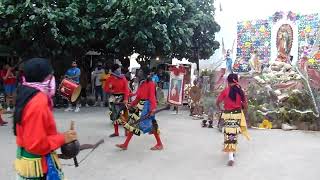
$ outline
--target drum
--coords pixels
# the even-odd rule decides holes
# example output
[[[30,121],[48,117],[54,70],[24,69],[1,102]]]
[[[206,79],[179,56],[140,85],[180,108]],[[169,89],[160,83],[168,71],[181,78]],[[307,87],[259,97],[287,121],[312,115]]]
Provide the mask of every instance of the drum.
[[[62,96],[72,102],[75,102],[78,98],[81,92],[81,85],[80,85],[73,81],[69,79],[64,79],[61,83],[59,87],[59,91]]]

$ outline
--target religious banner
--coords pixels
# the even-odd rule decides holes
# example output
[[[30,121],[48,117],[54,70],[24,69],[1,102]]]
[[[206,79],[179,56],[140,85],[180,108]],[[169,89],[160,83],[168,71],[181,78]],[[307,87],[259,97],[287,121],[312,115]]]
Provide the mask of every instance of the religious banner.
[[[182,66],[177,67],[175,66],[170,68],[170,81],[168,95],[168,103],[172,104],[173,105],[182,105],[183,103],[184,85],[184,78],[185,68]]]

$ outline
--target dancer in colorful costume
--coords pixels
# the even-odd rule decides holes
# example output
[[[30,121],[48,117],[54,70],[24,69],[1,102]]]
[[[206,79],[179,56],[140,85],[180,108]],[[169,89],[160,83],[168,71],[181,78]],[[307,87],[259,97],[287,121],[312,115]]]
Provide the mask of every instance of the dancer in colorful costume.
[[[128,82],[125,77],[125,76],[121,74],[121,68],[118,64],[114,64],[112,67],[112,72],[110,77],[106,80],[104,88],[105,91],[110,94],[109,100],[110,106],[110,118],[113,122],[114,126],[114,133],[109,136],[110,137],[114,137],[119,136],[119,121],[117,121],[122,113],[126,115],[128,114],[127,109],[128,100],[130,91],[128,86]]]
[[[227,152],[229,154],[229,158],[228,165],[233,167],[234,161],[234,154],[237,150],[238,134],[241,133],[249,140],[249,135],[248,135],[246,122],[243,110],[247,109],[247,101],[244,93],[242,89],[238,83],[238,74],[229,74],[227,78],[228,85],[220,94],[217,99],[216,104],[219,110],[221,110],[220,104],[224,101],[224,110],[222,116],[223,121],[224,119],[224,152]]]
[[[139,136],[142,133],[148,133],[154,135],[157,142],[155,146],[150,149],[153,150],[163,150],[163,145],[159,135],[160,133],[157,122],[155,119],[155,112],[157,104],[156,101],[155,88],[156,88],[155,84],[152,80],[149,70],[145,70],[144,75],[145,73],[146,79],[141,81],[138,89],[136,93],[136,98],[131,104],[129,122],[125,122],[125,118],[122,118],[122,122],[127,130],[129,130],[128,136],[123,144],[117,144],[116,146],[124,150],[126,150],[131,139],[134,134]]]
[[[14,114],[14,135],[16,136],[17,150],[17,156],[15,162],[15,169],[17,173],[17,180],[50,180],[48,179],[60,180],[64,179],[58,156],[54,151],[66,143],[76,140],[77,136],[75,131],[71,130],[64,133],[59,133],[57,130],[52,111],[53,106],[52,99],[55,93],[55,79],[52,73],[53,71],[47,59],[34,58],[27,61],[24,67],[25,77],[25,81],[22,85],[18,87],[16,106]]]

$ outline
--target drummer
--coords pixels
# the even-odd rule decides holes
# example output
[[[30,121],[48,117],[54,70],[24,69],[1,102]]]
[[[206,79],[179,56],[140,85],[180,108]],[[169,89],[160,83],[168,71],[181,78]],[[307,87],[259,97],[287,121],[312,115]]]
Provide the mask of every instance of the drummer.
[[[114,133],[109,136],[110,137],[115,137],[119,136],[118,124],[116,120],[118,120],[122,111],[127,111],[127,107],[129,95],[130,91],[128,86],[128,82],[126,78],[122,73],[121,75],[121,69],[120,65],[116,64],[114,64],[111,69],[112,71],[110,77],[106,80],[104,88],[105,92],[109,93],[110,95],[109,99],[110,107],[110,120],[112,120],[114,125]]]
[[[80,83],[80,79],[81,71],[77,66],[77,62],[75,61],[73,61],[71,65],[72,67],[68,69],[66,73],[65,74],[65,78],[67,78],[79,84]],[[80,105],[78,99],[77,101],[71,104],[70,101],[68,107],[69,108],[65,109],[66,112],[73,111],[73,110],[72,106],[76,106],[76,110],[75,108],[74,112],[80,112]]]

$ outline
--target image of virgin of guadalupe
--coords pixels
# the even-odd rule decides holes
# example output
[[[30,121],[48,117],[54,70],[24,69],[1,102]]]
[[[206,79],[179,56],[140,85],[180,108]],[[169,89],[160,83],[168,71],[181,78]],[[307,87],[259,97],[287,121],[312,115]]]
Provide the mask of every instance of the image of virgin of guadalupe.
[[[283,24],[279,29],[277,35],[277,49],[278,53],[277,60],[280,61],[288,63],[289,62],[290,54],[292,46],[293,36],[293,32],[292,27],[288,24]]]

